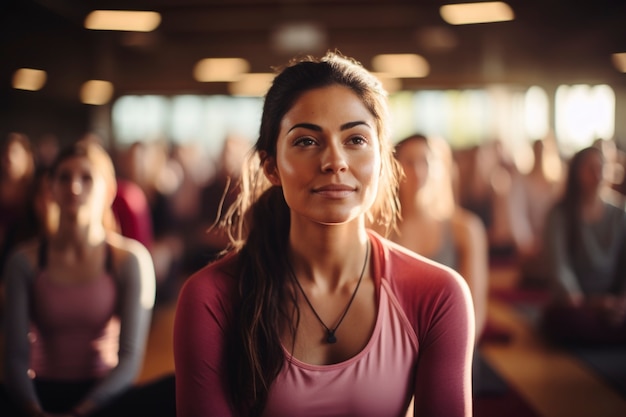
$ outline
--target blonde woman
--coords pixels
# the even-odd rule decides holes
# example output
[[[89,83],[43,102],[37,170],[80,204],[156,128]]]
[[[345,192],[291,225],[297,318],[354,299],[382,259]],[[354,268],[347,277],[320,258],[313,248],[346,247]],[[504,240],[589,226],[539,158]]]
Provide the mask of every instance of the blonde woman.
[[[57,208],[56,220],[43,237],[14,251],[3,273],[7,284],[7,297],[5,321],[5,386],[23,416],[86,416],[94,414],[115,400],[130,387],[141,369],[155,295],[155,280],[153,264],[147,249],[136,241],[124,238],[108,229],[106,223],[116,191],[115,171],[108,153],[93,141],[79,141],[63,150],[51,168],[49,182],[49,205]]]

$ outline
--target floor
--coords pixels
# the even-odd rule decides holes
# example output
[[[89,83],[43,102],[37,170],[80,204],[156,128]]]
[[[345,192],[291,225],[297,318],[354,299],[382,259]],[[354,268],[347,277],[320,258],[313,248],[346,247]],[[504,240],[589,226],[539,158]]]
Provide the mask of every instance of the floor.
[[[615,391],[597,375],[592,372],[583,364],[563,350],[549,345],[539,336],[526,316],[506,303],[491,297],[488,312],[491,321],[508,330],[512,336],[508,343],[485,344],[480,348],[484,358],[528,403],[541,417],[626,417],[626,399]],[[496,267],[491,270],[491,290],[515,286],[517,275],[510,267]]]
[[[489,315],[490,321],[510,333],[511,339],[505,343],[484,343],[480,348],[483,357],[496,372],[527,401],[540,417],[626,417],[626,400],[577,360],[563,351],[547,345],[536,333],[533,327],[524,316],[506,303],[490,296]],[[139,382],[147,381],[173,373],[172,331],[176,305],[172,302],[158,306],[155,312],[145,363]],[[506,288],[516,284],[516,275],[514,270],[509,267],[492,267],[490,279],[492,290]]]

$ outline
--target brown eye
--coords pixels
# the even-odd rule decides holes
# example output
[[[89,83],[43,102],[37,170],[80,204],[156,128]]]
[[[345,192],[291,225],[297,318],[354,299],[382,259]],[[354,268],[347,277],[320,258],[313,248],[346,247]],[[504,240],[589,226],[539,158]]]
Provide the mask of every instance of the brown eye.
[[[294,143],[295,146],[305,147],[312,146],[316,143],[314,139],[309,137],[304,137],[296,140]]]
[[[354,136],[349,139],[349,143],[355,145],[363,145],[367,144],[367,141],[365,137],[361,136]]]

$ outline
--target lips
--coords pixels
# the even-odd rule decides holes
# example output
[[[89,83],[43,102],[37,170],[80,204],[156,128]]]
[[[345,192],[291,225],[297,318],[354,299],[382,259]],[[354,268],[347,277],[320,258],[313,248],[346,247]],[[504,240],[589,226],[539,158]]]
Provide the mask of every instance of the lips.
[[[342,184],[330,184],[319,187],[314,188],[313,191],[316,194],[324,196],[331,198],[342,198],[347,196],[351,194],[356,191],[356,188],[348,185]]]

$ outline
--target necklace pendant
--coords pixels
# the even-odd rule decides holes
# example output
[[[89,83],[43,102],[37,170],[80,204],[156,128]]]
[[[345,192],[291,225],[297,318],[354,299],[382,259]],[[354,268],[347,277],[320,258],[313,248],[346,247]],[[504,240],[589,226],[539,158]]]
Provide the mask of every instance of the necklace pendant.
[[[333,332],[330,332],[329,330],[328,335],[326,340],[328,342],[326,343],[333,344],[337,342],[337,339]]]

